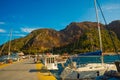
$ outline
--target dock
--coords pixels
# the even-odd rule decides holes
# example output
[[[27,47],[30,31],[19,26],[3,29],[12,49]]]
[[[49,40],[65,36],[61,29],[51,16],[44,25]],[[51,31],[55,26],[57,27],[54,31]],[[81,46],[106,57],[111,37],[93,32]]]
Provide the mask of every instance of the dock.
[[[44,69],[43,65],[44,67],[44,65],[40,63],[41,64],[36,64],[36,68],[39,70],[41,70],[37,73],[38,79],[39,80],[58,80],[46,69]]]
[[[44,65],[41,63],[39,63],[35,64],[33,59],[29,59],[22,61],[13,63],[11,64],[4,64],[0,65],[0,79],[3,80],[58,80],[53,76],[55,75],[53,75],[46,69],[44,69]]]

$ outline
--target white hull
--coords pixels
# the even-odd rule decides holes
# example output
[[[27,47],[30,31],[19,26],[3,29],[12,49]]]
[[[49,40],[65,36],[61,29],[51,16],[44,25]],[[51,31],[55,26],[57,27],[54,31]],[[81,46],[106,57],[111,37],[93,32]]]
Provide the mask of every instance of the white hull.
[[[104,64],[94,63],[92,64],[88,64],[83,67],[75,68],[66,67],[63,71],[60,76],[62,79],[72,79],[70,80],[79,79],[89,79],[96,78],[96,77],[104,74],[104,72],[112,69],[113,71],[113,69],[116,70],[116,69],[115,65],[111,64]]]

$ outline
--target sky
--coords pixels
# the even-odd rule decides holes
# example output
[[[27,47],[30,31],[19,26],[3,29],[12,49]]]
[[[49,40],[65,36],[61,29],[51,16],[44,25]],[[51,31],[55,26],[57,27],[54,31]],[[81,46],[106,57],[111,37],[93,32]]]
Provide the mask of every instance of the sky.
[[[72,22],[80,22],[87,21],[96,22],[95,10],[94,5],[94,0],[0,0],[0,45],[10,40],[10,33],[12,30],[12,40],[18,38],[24,37],[30,33],[32,31],[36,29],[44,28],[48,28],[57,30],[58,31],[63,29]],[[120,20],[120,0],[98,0],[98,1],[100,4],[103,11],[105,17],[108,23],[109,23],[114,20]],[[103,22],[103,20],[100,13],[99,14],[99,20],[102,24]],[[100,12],[99,9],[98,12]]]

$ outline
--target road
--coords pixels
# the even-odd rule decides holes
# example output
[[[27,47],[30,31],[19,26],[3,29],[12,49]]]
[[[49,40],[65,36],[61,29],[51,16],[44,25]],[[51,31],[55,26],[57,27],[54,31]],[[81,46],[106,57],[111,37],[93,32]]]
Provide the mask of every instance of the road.
[[[44,80],[57,80],[53,77],[55,76],[50,75],[52,76],[45,76],[40,73],[40,68],[43,66],[39,63],[40,64],[35,64],[33,60],[34,59],[27,59],[29,60],[22,61],[8,65],[5,67],[0,69],[0,80],[43,80],[44,77]]]

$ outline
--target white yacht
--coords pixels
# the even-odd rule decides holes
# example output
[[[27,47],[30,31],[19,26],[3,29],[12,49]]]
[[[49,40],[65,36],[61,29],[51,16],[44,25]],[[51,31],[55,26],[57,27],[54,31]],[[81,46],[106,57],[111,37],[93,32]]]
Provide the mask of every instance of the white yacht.
[[[69,80],[83,79],[94,79],[98,76],[102,75],[107,71],[112,70],[110,69],[114,70],[112,69],[116,70],[116,66],[113,64],[108,64],[94,63],[88,63],[90,64],[82,65],[77,68],[75,65],[66,67],[63,71],[60,76],[63,80],[66,79],[64,80],[68,80],[71,79]]]

